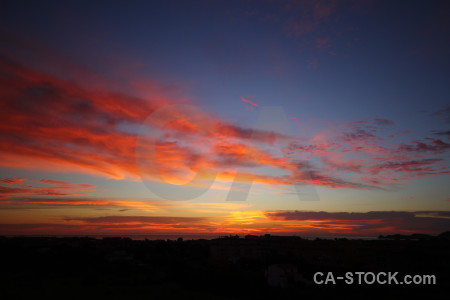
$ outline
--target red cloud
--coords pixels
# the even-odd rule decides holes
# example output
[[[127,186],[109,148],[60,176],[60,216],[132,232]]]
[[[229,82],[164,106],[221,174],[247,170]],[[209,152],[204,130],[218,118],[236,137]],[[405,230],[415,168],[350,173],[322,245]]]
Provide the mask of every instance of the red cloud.
[[[96,186],[89,184],[82,184],[65,182],[53,180],[40,180],[35,182],[47,184],[51,187],[32,186],[27,184],[22,184],[26,179],[19,178],[13,179],[5,179],[0,181],[0,190],[2,195],[2,199],[12,199],[17,197],[28,196],[57,196],[55,197],[64,196],[71,196],[83,194],[83,193],[92,191]]]
[[[151,99],[141,99],[110,91],[106,86],[101,92],[12,62],[2,61],[0,66],[4,72],[8,87],[2,90],[2,108],[0,126],[2,133],[0,140],[0,151],[5,159],[1,161],[5,166],[27,168],[38,168],[47,170],[91,173],[117,179],[128,178],[135,179],[138,175],[135,163],[135,149],[137,129],[143,120],[160,106],[171,101],[159,95],[151,95]],[[276,140],[286,138],[277,133],[246,129],[223,122],[200,112],[195,121],[188,121],[184,113],[175,109],[172,114],[178,118],[167,124],[165,128],[171,130],[188,143],[198,137],[206,138],[210,145],[232,138],[244,139],[273,144]],[[202,158],[188,147],[175,148],[173,143],[166,142],[157,144],[158,156],[158,164],[166,173],[187,164],[193,173],[202,165],[211,165],[211,161]],[[59,191],[68,186],[60,182],[40,182],[59,185]],[[61,192],[49,191],[49,194],[59,195]]]
[[[244,102],[249,104],[253,106],[257,106],[255,107],[259,106],[258,104],[246,98],[242,97],[241,96],[241,100]]]
[[[364,121],[338,125],[329,123],[329,129],[311,138],[286,136],[280,133],[236,126],[199,110],[192,113],[175,107],[168,112],[172,118],[167,124],[146,124],[159,133],[152,142],[156,155],[151,164],[155,164],[163,179],[181,181],[188,179],[201,168],[215,171],[220,179],[233,180],[234,168],[241,166],[247,167],[270,166],[283,170],[287,175],[276,176],[247,171],[247,175],[260,183],[288,185],[306,183],[334,188],[377,188],[412,178],[449,172],[443,162],[429,156],[444,153],[450,149],[450,145],[438,139],[429,139],[429,143],[417,142],[412,145],[382,145],[383,139],[377,134],[378,125],[393,125],[387,120],[378,118],[371,121]],[[136,165],[135,145],[139,127],[147,117],[164,105],[175,102],[155,87],[152,93],[144,99],[120,93],[100,80],[95,89],[90,85],[83,85],[81,80],[67,80],[17,63],[12,59],[2,59],[0,66],[5,84],[0,93],[0,131],[0,153],[2,166],[88,173],[118,179],[137,179],[139,175]],[[76,185],[58,181],[40,180],[41,184],[50,184],[48,188],[35,189],[31,192],[25,188],[16,186],[19,182],[17,178],[16,185],[3,181],[4,194],[15,195],[34,193],[59,196],[74,194],[68,190],[89,190],[89,185]],[[68,67],[66,71],[75,79],[80,74]],[[417,162],[426,160],[426,164],[414,167],[409,162]],[[288,143],[281,156],[276,148]],[[242,101],[254,106],[259,105],[243,97]]]
[[[109,91],[108,87],[96,90],[26,67],[14,62],[3,59],[0,63],[4,87],[0,93],[1,100],[0,127],[2,134],[0,138],[0,152],[4,158],[1,163],[6,166],[28,168],[42,168],[60,171],[66,170],[86,172],[116,178],[133,177],[136,173],[134,154],[135,133],[129,133],[124,129],[133,125],[137,127],[146,116],[167,101],[159,95],[152,95],[152,99],[142,99]]]
[[[0,182],[2,184],[12,185],[21,183],[27,179],[24,178],[8,178],[4,179],[1,179]]]
[[[90,189],[95,188],[95,185],[89,184],[85,184],[73,183],[56,180],[52,180],[42,179],[43,180],[38,180],[37,182],[45,184],[47,184],[55,186],[60,189]]]

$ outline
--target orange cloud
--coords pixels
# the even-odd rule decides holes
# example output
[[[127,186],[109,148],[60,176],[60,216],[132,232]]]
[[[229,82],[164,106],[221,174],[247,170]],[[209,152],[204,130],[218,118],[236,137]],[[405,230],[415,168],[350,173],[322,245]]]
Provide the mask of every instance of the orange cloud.
[[[113,207],[136,208],[149,209],[164,206],[168,206],[168,204],[161,205],[161,203],[145,201],[127,200],[113,200],[91,199],[81,199],[51,198],[40,198],[22,198],[16,199],[16,203],[37,204],[45,204],[61,206],[67,205],[72,206],[109,206]]]

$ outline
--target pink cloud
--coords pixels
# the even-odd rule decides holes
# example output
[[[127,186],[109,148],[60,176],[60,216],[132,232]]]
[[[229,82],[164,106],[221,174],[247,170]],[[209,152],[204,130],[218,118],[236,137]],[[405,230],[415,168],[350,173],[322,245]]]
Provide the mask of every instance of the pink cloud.
[[[257,107],[260,105],[244,97],[241,97],[241,99],[242,101],[251,105]]]

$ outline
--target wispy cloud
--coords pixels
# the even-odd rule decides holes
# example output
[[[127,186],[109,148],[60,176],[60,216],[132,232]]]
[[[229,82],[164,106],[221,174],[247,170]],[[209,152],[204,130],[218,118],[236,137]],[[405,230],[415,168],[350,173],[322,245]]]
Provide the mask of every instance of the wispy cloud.
[[[435,138],[427,138],[399,144],[385,142],[388,137],[382,135],[380,128],[389,125],[392,129],[395,122],[383,118],[347,123],[327,122],[329,128],[322,132],[315,132],[314,136],[291,136],[278,132],[243,127],[201,110],[185,111],[177,106],[166,106],[178,102],[164,94],[167,89],[155,87],[145,98],[123,94],[101,81],[93,88],[89,85],[83,85],[81,80],[69,80],[21,64],[12,58],[3,58],[0,63],[6,84],[0,93],[3,108],[0,113],[0,153],[4,159],[0,162],[2,166],[53,171],[86,173],[116,179],[137,180],[140,175],[149,176],[150,180],[184,183],[201,169],[211,170],[219,181],[235,181],[236,168],[246,168],[244,175],[258,183],[274,185],[312,184],[329,188],[381,188],[414,178],[449,173],[446,161],[438,156],[450,151],[450,144]],[[136,166],[136,158],[149,153],[135,153],[138,130],[146,118],[162,107],[170,107],[168,115],[173,118],[165,124],[145,123],[149,130],[157,133],[147,140],[155,155],[153,160],[147,163],[160,173],[143,174]],[[39,194],[49,196],[71,196],[76,189],[89,189],[89,185],[76,185],[53,180],[41,180],[48,188],[31,189],[19,186],[20,179],[9,182],[3,181],[3,195],[26,196]],[[314,5],[312,9],[319,19],[329,16],[333,8],[324,4]],[[257,172],[259,167],[271,167],[282,171],[284,175]],[[246,96],[240,99],[254,108],[259,105]],[[296,120],[299,126],[308,127],[307,123]],[[76,69],[72,75],[75,79],[79,75]],[[66,73],[73,72],[69,66]]]
[[[326,232],[351,234],[352,230],[356,234],[370,234],[401,233],[418,233],[416,232],[436,234],[448,230],[450,223],[448,216],[449,212],[444,211],[440,212],[417,212],[395,211],[348,212],[300,211],[273,211],[271,212],[266,212],[266,216],[270,219],[282,221],[292,221],[312,223],[315,224],[316,229],[322,229]],[[447,216],[445,219],[441,216]]]
[[[206,218],[194,217],[181,217],[159,216],[107,216],[103,217],[68,218],[64,220],[69,221],[79,221],[83,223],[94,224],[157,224],[174,224],[197,223],[202,222]]]
[[[284,11],[290,15],[286,22],[286,29],[287,33],[298,37],[309,33],[315,30],[317,30],[320,25],[337,11],[338,2],[334,1],[284,1]]]
[[[315,46],[317,50],[322,51],[323,51],[330,47],[329,46],[330,38],[326,37],[322,37],[324,38],[317,38],[315,41]]]
[[[433,133],[437,135],[441,135],[445,136],[450,137],[450,130],[448,131],[434,131]]]
[[[401,151],[416,152],[427,152],[442,153],[447,151],[450,150],[450,144],[446,143],[439,139],[433,139],[429,138],[429,143],[418,141],[413,141],[412,145],[402,144],[399,146],[399,150]]]
[[[81,195],[95,191],[95,186],[91,184],[86,184],[72,183],[54,180],[39,180],[35,181],[22,178],[12,178],[10,179],[4,179],[0,180],[1,199],[11,199],[26,196],[44,196],[63,197]],[[36,183],[44,184],[44,186],[35,186]]]
[[[325,131],[310,138],[291,142],[284,150],[287,155],[294,155],[301,159],[309,161],[310,169],[327,174],[331,177],[343,180],[347,182],[359,183],[363,187],[369,186],[383,188],[394,186],[411,179],[426,176],[448,174],[450,170],[446,159],[442,155],[450,151],[449,145],[441,140],[433,138],[425,138],[421,141],[415,141],[397,144],[392,140],[393,136],[387,136],[383,134],[383,127],[387,125],[394,127],[394,123],[381,118],[376,118],[372,120],[330,125]]]
[[[443,119],[446,123],[450,123],[450,106],[447,106],[440,109],[432,114],[434,116],[436,116]]]
[[[6,185],[12,185],[19,184],[28,179],[25,178],[7,178],[3,179],[0,179],[0,183]]]
[[[391,126],[395,124],[395,122],[391,120],[382,118],[375,118],[374,120],[375,124],[385,126]]]
[[[245,103],[249,104],[253,107],[257,107],[260,105],[256,103],[249,99],[245,97],[241,97],[241,101],[245,102]]]

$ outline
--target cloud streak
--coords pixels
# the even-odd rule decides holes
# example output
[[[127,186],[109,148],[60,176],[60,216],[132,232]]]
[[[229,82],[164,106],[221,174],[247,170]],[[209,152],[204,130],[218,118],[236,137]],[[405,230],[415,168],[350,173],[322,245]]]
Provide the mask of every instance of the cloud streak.
[[[241,97],[241,101],[242,101],[251,105],[257,107],[260,105],[252,101],[247,98],[243,97]]]
[[[39,180],[35,181],[22,178],[11,178],[0,180],[0,185],[1,199],[13,199],[18,197],[29,196],[64,197],[81,195],[95,191],[95,186],[91,184],[83,184],[66,182],[54,180]],[[43,186],[34,186],[30,184],[36,185],[36,183],[45,185]]]
[[[90,224],[178,224],[195,223],[199,223],[205,221],[205,218],[187,217],[180,217],[158,216],[107,216],[103,217],[83,218],[68,218],[64,220],[69,221],[79,221],[83,223]]]

